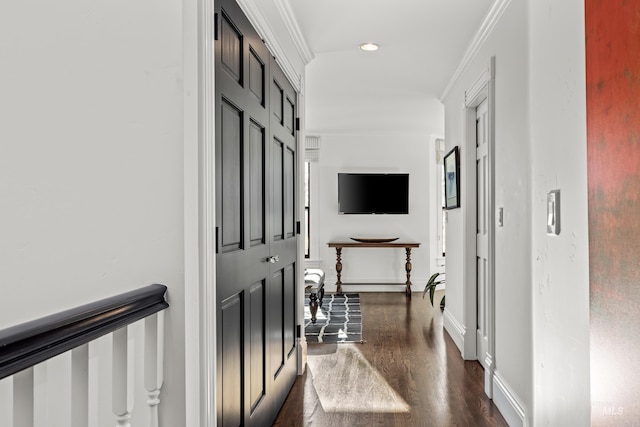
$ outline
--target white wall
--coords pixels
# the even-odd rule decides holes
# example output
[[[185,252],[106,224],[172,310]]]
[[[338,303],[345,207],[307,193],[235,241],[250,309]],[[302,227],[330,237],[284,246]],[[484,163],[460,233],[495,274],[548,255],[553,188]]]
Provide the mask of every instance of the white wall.
[[[531,316],[530,209],[531,203],[530,186],[531,160],[528,123],[527,16],[526,3],[512,1],[498,24],[453,87],[444,101],[446,110],[445,129],[447,151],[456,146],[460,146],[461,160],[461,174],[475,174],[475,146],[465,141],[465,91],[470,89],[488,67],[492,56],[496,57],[495,99],[495,206],[504,208],[504,227],[496,227],[495,240],[495,371],[522,409],[530,413],[533,403],[532,385],[533,381]],[[467,278],[463,276],[464,265],[463,252],[463,225],[466,215],[475,215],[475,205],[471,196],[475,189],[466,187],[462,176],[462,208],[448,211],[446,272],[447,276],[447,313],[471,335],[476,328],[476,319],[465,319],[464,295],[475,288],[475,273]],[[497,401],[500,410],[506,417],[511,410]],[[475,248],[475,239],[467,241],[471,248]],[[453,336],[457,332],[448,330]],[[476,259],[469,259],[474,265]]]
[[[318,228],[311,228],[318,235],[321,266],[327,273],[327,286],[334,286],[336,277],[335,266],[336,257],[335,249],[326,247],[328,241],[350,241],[349,237],[398,237],[404,241],[420,242],[422,247],[412,250],[412,280],[415,290],[421,290],[429,275],[430,269],[429,194],[436,187],[430,184],[429,161],[433,157],[435,137],[419,134],[388,134],[362,135],[322,135],[320,161],[317,169],[318,193]],[[337,176],[339,172],[396,173],[409,173],[409,215],[338,215],[338,199]],[[405,267],[406,255],[403,249],[355,249],[345,248],[342,252],[342,281],[362,283],[404,283],[406,279]],[[377,286],[366,288],[345,287],[344,290],[402,290],[402,286],[386,287]]]
[[[182,63],[181,0],[122,2],[62,0],[58,1],[3,2],[0,8],[0,52],[2,75],[0,82],[0,269],[0,328],[153,283],[165,283],[169,288],[168,297],[171,307],[166,316],[166,338],[165,383],[161,397],[163,421],[167,426],[184,424],[184,321]]]
[[[445,100],[447,149],[459,144],[465,152],[461,108],[466,90],[494,54],[496,58],[495,208],[504,207],[504,227],[496,227],[495,274],[496,302],[496,371],[525,412],[525,423],[532,425],[589,425],[589,305],[587,212],[583,3],[579,1],[559,2],[546,1],[512,2],[499,23]],[[458,322],[463,320],[462,236],[461,231],[463,209],[450,212],[447,233],[447,310]],[[562,229],[560,236],[546,236],[546,193],[555,189],[561,189]],[[500,408],[503,413],[514,413],[503,404]]]
[[[589,281],[587,195],[584,2],[579,0],[563,1],[537,0],[529,2],[531,83],[530,100],[531,149],[533,162],[532,179],[532,273],[531,294],[533,301],[535,412],[536,425],[590,425],[589,306]],[[546,194],[553,189],[561,189],[561,232],[559,236],[546,236]]]

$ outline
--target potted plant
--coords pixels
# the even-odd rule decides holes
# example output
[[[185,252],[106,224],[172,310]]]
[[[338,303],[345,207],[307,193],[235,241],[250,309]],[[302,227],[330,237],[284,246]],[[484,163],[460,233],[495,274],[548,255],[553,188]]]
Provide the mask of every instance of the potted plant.
[[[442,283],[445,283],[445,279],[437,280],[441,273],[434,273],[428,280],[423,292],[423,299],[428,291],[429,293],[430,301],[432,306],[434,306],[434,297],[437,286]],[[440,310],[444,309],[445,305],[445,296],[443,296],[440,302]]]

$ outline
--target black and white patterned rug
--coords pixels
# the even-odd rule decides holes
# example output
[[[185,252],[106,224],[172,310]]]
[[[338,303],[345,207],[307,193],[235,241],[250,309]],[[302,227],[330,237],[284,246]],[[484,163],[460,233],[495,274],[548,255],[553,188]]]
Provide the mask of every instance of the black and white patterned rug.
[[[318,307],[316,324],[312,323],[309,308],[309,301],[307,296],[305,303],[305,336],[308,343],[334,343],[357,342],[363,343],[362,332],[362,319],[361,315],[359,294],[355,293],[345,293],[341,295],[331,294],[325,295],[322,307]]]

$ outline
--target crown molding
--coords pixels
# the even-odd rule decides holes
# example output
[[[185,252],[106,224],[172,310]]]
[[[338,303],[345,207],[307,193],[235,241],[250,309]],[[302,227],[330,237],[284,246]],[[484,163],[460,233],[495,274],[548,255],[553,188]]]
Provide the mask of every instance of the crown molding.
[[[239,5],[259,35],[263,40],[267,47],[278,63],[297,92],[303,92],[303,81],[302,76],[298,74],[289,57],[285,52],[264,16],[256,4],[256,0],[236,0]]]
[[[469,44],[462,59],[440,97],[441,102],[445,100],[454,86],[472,61],[476,56],[481,48],[492,33],[511,3],[511,0],[496,0]]]
[[[306,66],[314,58],[314,54],[305,39],[301,31],[290,4],[289,0],[275,0],[275,5],[284,21],[288,31],[300,56]]]

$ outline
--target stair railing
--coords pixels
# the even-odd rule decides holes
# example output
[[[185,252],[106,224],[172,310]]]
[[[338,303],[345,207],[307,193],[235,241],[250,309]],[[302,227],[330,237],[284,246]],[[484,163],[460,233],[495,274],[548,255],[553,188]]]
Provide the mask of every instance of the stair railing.
[[[166,286],[155,284],[0,330],[0,426],[27,427],[66,425],[73,427],[112,426],[114,418],[117,426],[130,427],[135,397],[144,394],[148,410],[135,415],[136,425],[158,427],[160,395],[163,379],[164,337],[164,310],[169,306],[165,298]],[[111,401],[111,417],[106,417],[108,400]],[[137,383],[142,383],[142,387],[135,388]]]

